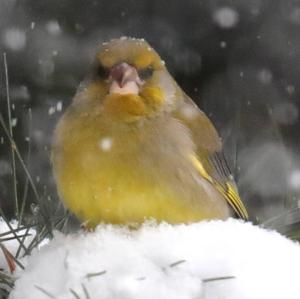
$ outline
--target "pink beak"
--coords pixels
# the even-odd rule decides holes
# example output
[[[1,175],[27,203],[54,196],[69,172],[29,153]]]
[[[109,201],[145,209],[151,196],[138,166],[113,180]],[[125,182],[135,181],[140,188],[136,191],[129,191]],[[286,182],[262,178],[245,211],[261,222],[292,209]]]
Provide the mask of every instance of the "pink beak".
[[[111,68],[110,73],[110,80],[113,81],[117,82],[120,88],[123,88],[126,84],[130,82],[134,82],[138,85],[140,85],[143,83],[139,76],[137,71],[136,68],[130,65],[125,62],[121,62],[123,63],[118,64]]]

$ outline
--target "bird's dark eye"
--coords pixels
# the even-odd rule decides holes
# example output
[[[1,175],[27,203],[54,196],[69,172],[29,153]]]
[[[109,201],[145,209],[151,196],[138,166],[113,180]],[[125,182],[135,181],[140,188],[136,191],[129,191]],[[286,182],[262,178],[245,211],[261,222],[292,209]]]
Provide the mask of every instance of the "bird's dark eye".
[[[96,73],[97,71],[97,76],[101,78],[105,78],[108,77],[108,72],[102,65],[98,65],[97,68]]]
[[[140,77],[142,80],[146,80],[150,78],[153,74],[153,70],[154,71],[152,67],[147,67],[147,68],[139,70],[139,72],[138,72]]]

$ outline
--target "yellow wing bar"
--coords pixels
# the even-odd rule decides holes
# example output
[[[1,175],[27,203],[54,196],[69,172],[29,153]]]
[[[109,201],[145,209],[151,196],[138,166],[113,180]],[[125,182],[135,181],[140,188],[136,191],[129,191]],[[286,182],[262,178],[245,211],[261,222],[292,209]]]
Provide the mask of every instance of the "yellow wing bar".
[[[190,158],[192,162],[202,177],[212,184],[223,196],[239,217],[246,220],[249,218],[248,213],[237,192],[234,187],[230,182],[225,182],[227,183],[223,184],[212,178],[207,172],[200,161],[199,160],[195,155],[190,155]]]

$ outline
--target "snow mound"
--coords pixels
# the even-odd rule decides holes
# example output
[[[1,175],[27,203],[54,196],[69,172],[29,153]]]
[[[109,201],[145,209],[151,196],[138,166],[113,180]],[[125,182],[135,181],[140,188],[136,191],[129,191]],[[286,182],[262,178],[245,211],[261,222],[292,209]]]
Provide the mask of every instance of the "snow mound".
[[[67,236],[57,233],[52,241],[30,257],[25,271],[19,272],[15,287],[9,298],[16,299],[82,298],[131,299],[202,299],[209,298],[238,299],[299,298],[300,290],[300,246],[273,231],[268,231],[241,221],[230,219],[226,221],[216,221],[202,222],[188,225],[148,224],[135,231],[108,225],[100,225],[95,232],[86,233],[82,232]]]

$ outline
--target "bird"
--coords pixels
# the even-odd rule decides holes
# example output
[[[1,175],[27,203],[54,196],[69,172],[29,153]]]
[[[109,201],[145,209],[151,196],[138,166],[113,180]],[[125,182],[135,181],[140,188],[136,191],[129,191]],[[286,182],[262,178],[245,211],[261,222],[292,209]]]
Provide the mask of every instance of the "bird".
[[[205,114],[179,86],[168,71],[164,62],[156,51],[143,39],[123,37],[104,42],[97,52],[90,71],[78,88],[72,102],[59,121],[54,131],[51,159],[59,196],[67,208],[88,227],[92,228],[101,223],[139,225],[149,220],[174,224],[189,223],[212,219],[226,219],[233,216],[247,220],[248,212],[240,197],[233,177],[223,154],[222,141],[211,121]]]

